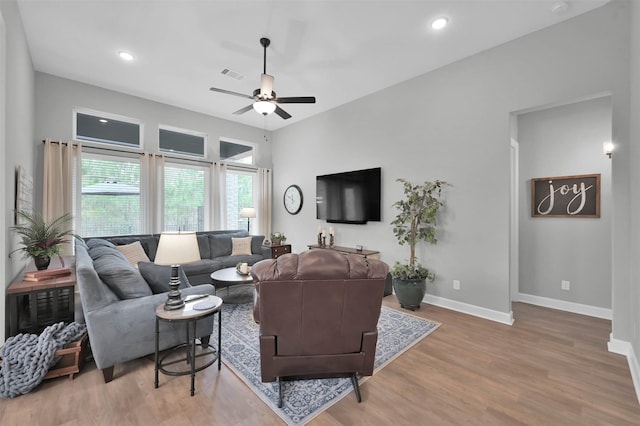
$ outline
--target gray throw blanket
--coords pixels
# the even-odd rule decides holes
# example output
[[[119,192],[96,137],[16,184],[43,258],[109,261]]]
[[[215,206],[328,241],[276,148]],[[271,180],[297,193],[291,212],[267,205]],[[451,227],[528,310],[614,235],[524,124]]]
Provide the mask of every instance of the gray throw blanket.
[[[48,370],[56,364],[60,357],[55,355],[56,350],[65,348],[67,344],[81,337],[86,329],[86,325],[73,322],[66,326],[64,321],[47,327],[40,335],[32,334],[20,334],[8,338],[4,345],[0,350],[0,357],[3,361],[0,367],[0,397],[11,398],[27,393],[38,385],[42,381]]]

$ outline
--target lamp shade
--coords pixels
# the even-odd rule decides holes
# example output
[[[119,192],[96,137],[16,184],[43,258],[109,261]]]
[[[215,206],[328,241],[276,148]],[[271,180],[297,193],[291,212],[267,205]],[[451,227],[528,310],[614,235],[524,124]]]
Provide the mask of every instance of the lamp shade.
[[[274,112],[276,108],[276,106],[274,103],[266,101],[258,101],[253,104],[253,108],[259,113],[266,116]]]
[[[195,262],[201,260],[198,243],[195,232],[163,232],[160,237],[157,252],[155,258],[154,263],[162,265],[180,265]]]
[[[240,217],[245,218],[254,218],[256,217],[256,213],[255,208],[243,208],[240,213]]]

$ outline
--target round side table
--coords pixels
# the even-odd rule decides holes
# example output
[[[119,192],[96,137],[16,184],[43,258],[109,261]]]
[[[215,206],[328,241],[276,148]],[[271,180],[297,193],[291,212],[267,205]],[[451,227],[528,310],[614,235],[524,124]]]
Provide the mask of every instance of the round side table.
[[[220,297],[209,295],[207,297],[185,302],[185,306],[181,309],[171,310],[164,310],[164,303],[156,308],[155,338],[155,389],[159,384],[159,372],[170,376],[191,375],[191,397],[195,392],[195,373],[209,367],[217,360],[219,371],[221,367],[221,309],[223,301]],[[171,349],[160,358],[159,353],[159,321],[176,322],[184,322],[186,326],[186,342]],[[196,356],[196,324],[198,320],[206,318],[218,313],[218,345],[217,349],[207,344],[209,351]],[[189,370],[179,371],[167,370],[166,366],[186,361],[190,366]],[[177,351],[186,350],[186,356],[178,360],[166,362],[166,358]],[[203,356],[212,356],[211,360],[196,368],[196,359]]]

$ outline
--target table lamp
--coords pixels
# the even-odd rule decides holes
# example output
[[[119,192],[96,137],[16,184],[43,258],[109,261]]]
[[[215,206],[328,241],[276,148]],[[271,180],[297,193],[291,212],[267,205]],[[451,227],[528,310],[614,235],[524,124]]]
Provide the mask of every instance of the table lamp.
[[[250,229],[250,218],[254,218],[256,217],[256,213],[255,208],[249,207],[251,208],[245,208],[241,209],[240,216],[243,218],[247,218],[247,230],[249,233]]]
[[[174,310],[182,308],[184,303],[179,290],[180,282],[179,273],[179,268],[181,264],[191,263],[201,260],[198,244],[195,232],[163,232],[161,234],[154,263],[160,265],[171,265],[170,289],[167,300],[164,307],[165,310]]]

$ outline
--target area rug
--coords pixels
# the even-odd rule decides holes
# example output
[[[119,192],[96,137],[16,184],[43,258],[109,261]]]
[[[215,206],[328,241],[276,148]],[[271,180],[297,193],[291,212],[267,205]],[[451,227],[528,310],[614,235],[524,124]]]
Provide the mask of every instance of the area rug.
[[[285,382],[283,388],[283,408],[277,408],[278,388],[277,383],[262,383],[260,374],[259,329],[252,316],[252,304],[223,304],[222,362],[240,378],[277,414],[289,425],[303,425],[353,391],[350,378],[305,380]],[[378,324],[378,339],[373,374],[435,330],[440,324],[392,309],[383,307]]]

